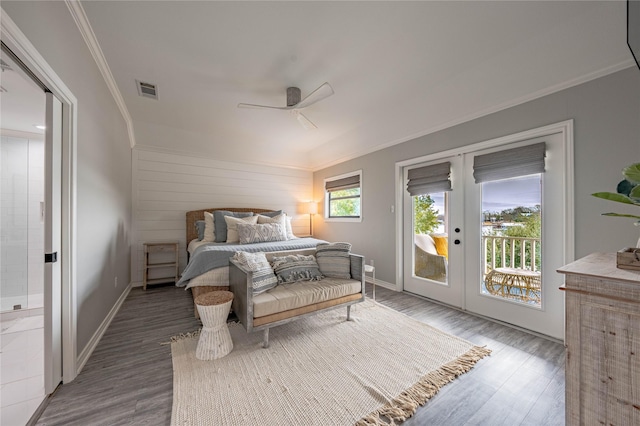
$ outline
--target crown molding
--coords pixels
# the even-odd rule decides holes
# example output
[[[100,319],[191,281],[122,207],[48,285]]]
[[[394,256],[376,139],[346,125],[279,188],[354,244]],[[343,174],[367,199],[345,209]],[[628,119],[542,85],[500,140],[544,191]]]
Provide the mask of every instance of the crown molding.
[[[126,123],[131,149],[136,145],[132,119],[117,85],[101,48],[84,10],[79,0],[64,0],[68,8],[104,79]]]

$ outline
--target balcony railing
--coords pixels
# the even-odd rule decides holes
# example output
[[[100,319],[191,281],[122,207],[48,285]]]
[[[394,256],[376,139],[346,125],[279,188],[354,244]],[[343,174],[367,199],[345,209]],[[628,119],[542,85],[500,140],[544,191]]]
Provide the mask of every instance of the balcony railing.
[[[485,261],[483,275],[494,269],[502,267],[517,268],[536,272],[540,272],[540,265],[541,251],[540,238],[517,237],[495,236],[482,236],[483,257]]]

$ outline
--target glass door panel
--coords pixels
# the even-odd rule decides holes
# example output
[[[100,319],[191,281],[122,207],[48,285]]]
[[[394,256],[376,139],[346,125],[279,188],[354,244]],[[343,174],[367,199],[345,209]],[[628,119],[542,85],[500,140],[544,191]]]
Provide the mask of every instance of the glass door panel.
[[[446,192],[421,195],[412,197],[413,205],[413,220],[414,230],[413,239],[415,250],[414,261],[414,276],[446,284],[448,280],[447,273],[448,249],[448,230],[446,202],[448,197]]]
[[[542,208],[542,174],[481,183],[482,241],[483,277],[480,290],[481,294],[509,300],[540,308],[542,303],[541,272],[542,264],[541,260],[542,246],[541,242]]]

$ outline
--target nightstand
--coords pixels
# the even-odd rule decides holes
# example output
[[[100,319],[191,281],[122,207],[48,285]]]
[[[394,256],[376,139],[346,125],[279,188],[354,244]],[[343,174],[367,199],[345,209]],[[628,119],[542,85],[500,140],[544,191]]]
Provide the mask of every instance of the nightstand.
[[[178,242],[174,241],[166,241],[164,242],[143,242],[144,253],[143,290],[146,290],[147,284],[155,284],[173,282],[178,282]]]

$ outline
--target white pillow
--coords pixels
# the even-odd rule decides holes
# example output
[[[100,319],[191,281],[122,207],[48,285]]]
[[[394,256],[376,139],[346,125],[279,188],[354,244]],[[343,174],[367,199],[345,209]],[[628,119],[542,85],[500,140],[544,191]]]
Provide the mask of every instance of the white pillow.
[[[241,218],[237,218],[230,216],[225,216],[224,218],[227,225],[227,243],[239,243],[239,237],[237,227],[238,223],[256,224],[259,216],[252,216]]]
[[[438,255],[436,248],[435,243],[431,236],[427,234],[415,234],[414,239],[415,245],[417,246],[425,252],[431,254]]]
[[[283,229],[286,229],[286,214],[283,213],[276,216],[272,217],[262,215],[258,215],[258,224],[277,223],[281,225],[282,225]]]
[[[209,212],[204,212],[205,223],[205,227],[204,236],[202,241],[211,242],[215,242],[215,232],[213,214]]]
[[[298,238],[293,234],[292,229],[291,222],[292,218],[291,216],[286,216],[286,221],[285,221],[287,237],[288,240]]]

